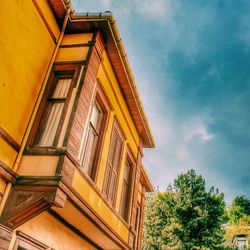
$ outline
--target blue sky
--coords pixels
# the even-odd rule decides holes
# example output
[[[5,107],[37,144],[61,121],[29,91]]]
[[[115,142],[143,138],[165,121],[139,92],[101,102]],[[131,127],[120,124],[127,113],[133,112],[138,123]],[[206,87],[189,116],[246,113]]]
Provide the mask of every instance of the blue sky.
[[[250,0],[154,0],[130,0],[124,1],[110,0],[96,1],[73,0],[75,11],[82,12],[92,11],[96,12],[108,10],[113,12],[121,34],[150,122],[157,145],[156,149],[145,151],[144,163],[154,185],[163,190],[176,178],[178,174],[192,168],[204,176],[209,186],[213,185],[225,193],[225,197],[228,202],[236,195],[240,194],[250,196],[250,48]]]

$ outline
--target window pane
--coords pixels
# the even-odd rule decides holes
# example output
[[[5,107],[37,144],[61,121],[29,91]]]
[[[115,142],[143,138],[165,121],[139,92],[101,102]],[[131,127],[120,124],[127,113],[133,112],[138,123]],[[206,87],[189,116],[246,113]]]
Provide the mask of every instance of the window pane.
[[[71,84],[72,79],[62,79],[58,80],[58,81],[52,97],[55,98],[66,98]]]
[[[83,166],[85,170],[88,174],[90,176],[92,172],[93,160],[93,155],[94,155],[97,142],[97,137],[93,128],[90,125],[89,130],[88,136],[87,138],[87,142],[84,154],[84,159]]]
[[[131,168],[130,164],[127,160],[124,173],[124,179],[128,184],[129,182],[130,172],[130,168]]]
[[[126,221],[127,217],[127,215],[128,201],[129,203],[128,198],[128,194],[129,188],[128,184],[124,181],[123,182],[122,194],[121,201],[121,215]]]
[[[57,130],[60,120],[64,105],[64,103],[52,103],[52,106],[49,113],[48,118],[46,122],[44,130],[40,139],[39,144],[41,146],[52,146]]]
[[[98,109],[96,105],[94,105],[92,111],[90,120],[95,129],[97,129],[98,122],[100,114],[100,110]]]
[[[128,219],[128,213],[129,203],[130,181],[131,169],[131,165],[129,161],[127,159],[124,171],[123,181],[122,196],[120,212],[121,216],[126,220]]]

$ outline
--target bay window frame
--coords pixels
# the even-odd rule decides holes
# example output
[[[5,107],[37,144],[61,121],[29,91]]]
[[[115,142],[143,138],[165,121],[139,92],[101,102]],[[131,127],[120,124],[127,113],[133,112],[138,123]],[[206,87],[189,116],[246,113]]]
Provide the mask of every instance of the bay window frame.
[[[27,144],[25,152],[27,154],[31,153],[35,150],[38,149],[40,153],[47,150],[54,149],[58,149],[58,144],[59,140],[62,130],[63,124],[65,119],[73,89],[77,86],[78,79],[80,76],[80,64],[54,64],[54,65],[51,71],[49,79],[47,84],[40,104],[37,113]],[[44,146],[43,145],[39,145],[39,141],[43,135],[44,129],[53,103],[60,103],[64,103],[63,109],[61,113],[55,135],[52,144]],[[67,94],[66,98],[53,98],[53,94],[56,87],[60,79],[72,79]],[[63,146],[66,144],[64,141]],[[64,136],[66,136],[66,132]]]
[[[87,127],[86,133],[83,136],[84,143],[82,144],[84,145],[82,149],[81,149],[79,161],[80,168],[85,175],[86,176],[93,182],[96,183],[99,168],[100,160],[100,156],[102,152],[104,140],[108,124],[108,122],[111,110],[113,110],[111,105],[105,93],[105,91],[102,86],[102,84],[99,78],[97,78],[96,85],[96,91],[95,89],[93,100],[91,104],[91,109],[89,117],[86,125]],[[98,137],[96,145],[95,154],[93,158],[93,159],[88,163],[92,165],[90,174],[88,174],[86,170],[86,166],[83,165],[86,160],[85,157],[85,153],[88,141],[90,126],[92,127],[91,122],[91,115],[93,111],[94,106],[97,106],[98,109],[101,110],[101,120],[99,124],[97,125],[98,127]],[[95,128],[93,128],[95,132],[97,132]],[[92,156],[93,152],[91,152]]]

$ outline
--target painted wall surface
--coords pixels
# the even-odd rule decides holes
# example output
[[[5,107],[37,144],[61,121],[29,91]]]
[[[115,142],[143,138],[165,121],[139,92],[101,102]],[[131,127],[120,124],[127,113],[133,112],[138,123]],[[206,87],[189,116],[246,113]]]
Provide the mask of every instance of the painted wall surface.
[[[108,206],[92,187],[81,174],[77,171],[75,171],[72,183],[72,186],[89,205],[95,212],[99,216],[126,242],[128,242],[129,230],[125,225],[119,218]]]
[[[19,1],[13,0],[10,0],[1,2],[0,15],[0,22],[2,25],[0,31],[0,103],[1,107],[0,112],[0,126],[15,140],[20,144],[24,135],[31,114],[48,66],[52,54],[55,47],[55,44],[45,24],[32,1],[28,0]],[[4,160],[11,168],[16,154],[1,141],[0,158]],[[49,17],[52,26],[53,17],[49,11],[48,6],[42,6],[45,18]],[[55,27],[52,28],[56,37],[59,33]],[[53,25],[55,26],[55,19]]]
[[[63,209],[61,208],[54,207],[53,210],[73,226],[78,229],[85,235],[90,239],[93,241],[103,249],[108,250],[117,250],[121,248],[113,241],[112,241],[106,233],[95,225],[92,221],[83,214],[71,203],[67,200]]]
[[[128,109],[126,102],[120,88],[109,60],[106,52],[104,49],[103,56],[103,66],[101,63],[98,73],[97,77],[100,79],[104,89],[114,109],[116,115],[124,133],[127,140],[135,157],[137,156],[137,154],[139,143],[139,135],[136,128],[133,120]]]
[[[57,164],[58,164],[59,156],[42,156],[38,155],[36,156],[32,156],[24,155],[21,160],[17,173],[20,175],[24,175],[27,176],[31,175],[44,176],[54,176],[56,172]]]
[[[35,217],[29,221],[16,229],[26,234],[37,240],[38,240],[52,248],[57,249],[64,250],[68,250],[72,249],[77,250],[93,250],[97,249],[93,247],[87,242],[77,235],[47,212],[43,212],[43,213]]]
[[[88,52],[89,49],[88,42],[91,41],[93,35],[94,34],[90,33],[79,34],[65,35],[62,41],[62,46],[59,50],[57,56],[55,60],[57,62],[66,62],[71,61],[69,62],[77,61],[81,61],[86,59]],[[66,45],[72,45],[69,47],[62,47]]]

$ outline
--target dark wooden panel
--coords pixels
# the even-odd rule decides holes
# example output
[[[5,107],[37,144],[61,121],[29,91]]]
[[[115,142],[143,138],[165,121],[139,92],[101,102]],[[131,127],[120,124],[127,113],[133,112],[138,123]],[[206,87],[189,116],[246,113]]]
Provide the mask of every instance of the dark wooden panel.
[[[0,137],[2,137],[6,142],[7,143],[17,152],[19,152],[19,151],[21,147],[18,143],[19,142],[16,142],[14,138],[12,138],[1,126],[0,129]]]
[[[16,184],[12,188],[1,217],[1,222],[8,227],[15,228],[19,226],[40,213],[44,211],[53,205],[59,207],[63,207],[67,197],[65,193],[58,188],[61,178],[59,177],[25,177],[23,176],[18,179]]]
[[[18,175],[11,169],[5,164],[0,160],[0,178],[1,178],[6,181],[14,183],[16,182],[16,178],[18,178]]]
[[[95,48],[93,49],[90,48],[90,52],[91,54],[87,63],[87,67],[82,88],[80,94],[78,104],[76,110],[72,127],[68,143],[68,152],[77,162],[78,160],[77,158],[80,150],[81,142],[84,131],[86,124],[89,111],[91,107],[91,100],[94,92],[94,88],[96,80],[98,70],[100,63],[100,57],[97,52],[101,53],[101,45],[100,38],[97,37],[98,44],[98,49]]]
[[[9,245],[13,234],[13,231],[7,227],[1,224],[0,225],[0,249],[3,250],[8,250]]]
[[[61,174],[62,176],[62,180],[66,183],[64,184],[71,185],[75,169],[75,166],[73,162],[66,156],[64,158],[62,170]]]

